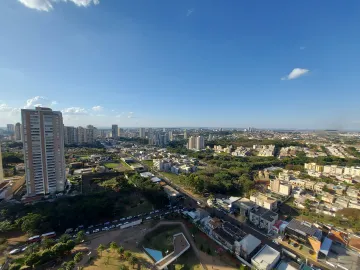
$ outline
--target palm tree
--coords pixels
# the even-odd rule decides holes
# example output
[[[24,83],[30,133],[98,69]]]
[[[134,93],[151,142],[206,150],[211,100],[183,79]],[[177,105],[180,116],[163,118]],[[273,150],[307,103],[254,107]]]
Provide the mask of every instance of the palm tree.
[[[97,249],[97,252],[101,254],[99,255],[102,256],[102,252],[107,248],[102,244],[100,244]]]
[[[125,251],[124,254],[126,260],[129,260],[132,256],[131,252],[129,251]]]
[[[118,247],[117,243],[113,241],[110,243],[110,249],[113,251],[115,251]]]
[[[133,256],[131,256],[129,260],[129,261],[133,268],[134,268],[134,266],[138,261],[137,257]]]
[[[117,250],[117,254],[118,253],[120,257],[122,257],[124,253],[124,249],[121,245]]]

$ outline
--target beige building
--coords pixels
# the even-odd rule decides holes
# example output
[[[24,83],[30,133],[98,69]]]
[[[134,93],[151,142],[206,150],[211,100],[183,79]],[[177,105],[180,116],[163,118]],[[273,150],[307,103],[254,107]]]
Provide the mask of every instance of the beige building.
[[[196,145],[196,137],[192,136],[190,136],[188,140],[188,149],[195,149]]]
[[[250,201],[254,202],[255,204],[260,206],[269,210],[274,210],[277,208],[277,204],[278,202],[276,199],[261,193],[257,193],[250,196]]]
[[[272,192],[280,194],[285,196],[289,196],[291,193],[292,187],[290,183],[288,182],[278,180],[280,179],[270,180],[270,188]]]
[[[66,183],[65,170],[63,120],[61,112],[53,111],[48,108],[36,107],[36,110],[28,109],[21,109],[24,160],[26,180],[27,196],[34,196],[40,194],[45,194],[64,191],[65,181]]]

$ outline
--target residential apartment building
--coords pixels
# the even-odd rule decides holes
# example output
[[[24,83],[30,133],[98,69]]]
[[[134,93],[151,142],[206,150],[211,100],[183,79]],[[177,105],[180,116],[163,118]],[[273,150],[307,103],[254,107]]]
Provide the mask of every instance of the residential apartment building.
[[[80,126],[78,127],[77,128],[77,138],[78,144],[82,144],[85,143],[85,128],[84,128]]]
[[[118,130],[119,132],[118,125],[114,124],[112,126],[112,131],[111,129],[112,134],[112,138],[117,138],[119,137],[119,133]]]
[[[257,193],[250,196],[250,201],[254,202],[257,205],[265,208],[269,210],[276,210],[277,208],[278,201],[276,199],[261,193]]]
[[[16,141],[20,141],[22,140],[21,129],[21,125],[20,123],[16,123],[15,126],[15,139]]]
[[[273,226],[278,219],[278,214],[270,210],[257,206],[250,211],[249,220],[252,223],[256,226],[269,232],[271,231]]]
[[[3,180],[4,175],[3,172],[2,156],[1,147],[1,142],[0,145],[0,182],[4,181]]]
[[[65,174],[64,141],[63,120],[61,112],[53,111],[48,108],[37,107],[35,110],[27,109],[21,110],[24,158],[25,168],[27,196],[32,196],[40,194],[45,194],[64,191],[66,179]]]
[[[139,137],[141,138],[145,138],[145,128],[139,128]]]
[[[84,139],[85,139],[85,143],[91,144],[95,142],[96,134],[97,129],[93,126],[92,125],[88,125],[85,130],[85,134]]]
[[[201,150],[205,148],[205,143],[204,138],[203,136],[199,136],[195,137],[191,135],[188,141],[188,149],[199,150]]]
[[[14,124],[7,124],[7,131],[10,133],[14,133]]]
[[[278,262],[279,261],[281,256],[280,252],[271,247],[267,245],[264,245],[263,247],[251,260],[252,265],[254,265],[256,269],[261,270],[272,270]]]
[[[290,183],[285,181],[281,181],[278,179],[273,179],[275,180],[270,180],[270,188],[272,192],[277,193],[281,195],[288,196],[291,194],[292,188],[291,184],[288,184]]]
[[[75,127],[65,126],[64,127],[64,141],[65,145],[77,144],[78,142],[78,132],[76,128]]]

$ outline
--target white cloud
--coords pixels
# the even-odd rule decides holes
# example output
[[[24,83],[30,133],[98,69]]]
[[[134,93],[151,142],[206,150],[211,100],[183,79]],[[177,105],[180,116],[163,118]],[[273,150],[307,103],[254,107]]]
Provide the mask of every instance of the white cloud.
[[[191,15],[195,10],[194,8],[190,8],[192,9],[188,9],[186,15],[187,17]]]
[[[83,108],[77,107],[68,107],[70,108],[66,108],[62,110],[62,113],[65,115],[84,115],[88,114],[87,110]]]
[[[24,5],[29,8],[34,9],[41,11],[51,11],[54,7],[53,8],[53,3],[62,2],[72,2],[76,5],[80,7],[87,7],[91,5],[92,4],[96,5],[100,3],[99,0],[17,0]]]
[[[295,68],[286,76],[281,78],[281,80],[290,80],[298,78],[308,73],[309,71],[308,69],[296,68]]]
[[[135,117],[133,112],[129,112],[127,118],[132,119],[130,118],[135,118]]]
[[[92,107],[92,110],[98,112],[99,112],[103,110],[103,107],[98,105],[99,106],[96,106]]]
[[[41,106],[42,107],[50,107],[57,104],[57,102],[56,101],[52,101],[45,97],[40,96],[36,96],[36,97],[31,98],[27,100],[26,104],[24,107],[24,109],[32,109],[35,107]]]
[[[13,108],[4,103],[2,104],[0,104],[0,112],[10,112],[14,109]]]

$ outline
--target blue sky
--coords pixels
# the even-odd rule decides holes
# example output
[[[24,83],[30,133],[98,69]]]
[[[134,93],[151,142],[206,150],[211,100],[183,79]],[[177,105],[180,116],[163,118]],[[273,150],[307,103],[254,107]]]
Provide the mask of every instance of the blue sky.
[[[82,125],[109,126],[114,123],[124,126],[186,126],[282,128],[323,128],[360,129],[360,63],[360,0],[338,1],[326,0],[280,1],[230,1],[107,0],[0,0],[0,126],[20,120],[19,108],[30,108],[37,104],[63,111],[65,125]]]

